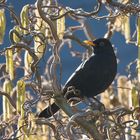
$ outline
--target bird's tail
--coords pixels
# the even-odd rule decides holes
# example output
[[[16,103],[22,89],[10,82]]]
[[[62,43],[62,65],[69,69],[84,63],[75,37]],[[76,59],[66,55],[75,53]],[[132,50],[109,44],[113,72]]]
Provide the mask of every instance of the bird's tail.
[[[38,117],[50,118],[48,117],[50,117],[57,112],[60,108],[54,103],[53,104],[46,108],[42,111],[41,112]]]

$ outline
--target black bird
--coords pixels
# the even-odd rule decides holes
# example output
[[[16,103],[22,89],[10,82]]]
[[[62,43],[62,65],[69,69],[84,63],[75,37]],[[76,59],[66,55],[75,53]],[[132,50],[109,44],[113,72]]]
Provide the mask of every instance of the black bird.
[[[104,38],[100,38],[93,41],[89,41],[87,40],[83,42],[93,47],[94,53],[88,59],[81,63],[79,67],[76,70],[70,77],[64,86],[63,93],[65,95],[67,88],[71,86],[80,91],[80,96],[81,98],[86,97],[93,97],[103,92],[107,89],[114,79],[117,71],[117,63],[115,54],[112,46],[109,40]],[[43,117],[48,118],[52,116],[52,114],[56,113],[60,108],[54,103],[53,104],[42,111],[39,115],[39,117]],[[77,95],[71,95],[70,93],[70,96],[68,95],[67,99]]]

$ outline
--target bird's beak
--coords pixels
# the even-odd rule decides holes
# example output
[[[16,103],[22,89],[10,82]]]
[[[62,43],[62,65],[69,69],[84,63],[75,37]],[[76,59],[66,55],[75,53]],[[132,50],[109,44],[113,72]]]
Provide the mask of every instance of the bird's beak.
[[[93,46],[96,46],[95,42],[94,44],[93,41],[87,40],[82,41],[87,45],[95,47]]]

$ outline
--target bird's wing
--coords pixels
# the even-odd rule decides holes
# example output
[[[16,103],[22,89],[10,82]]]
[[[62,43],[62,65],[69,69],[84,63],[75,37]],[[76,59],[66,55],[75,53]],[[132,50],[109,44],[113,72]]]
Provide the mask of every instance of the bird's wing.
[[[80,89],[82,96],[84,95],[91,96],[91,92],[92,92],[92,96],[93,94],[94,96],[102,92],[106,89],[106,87],[110,85],[110,82],[112,78],[112,74],[110,74],[111,72],[112,67],[110,61],[108,64],[108,59],[111,59],[107,56],[105,55],[99,56],[93,56],[89,59],[80,65],[76,70],[70,77],[66,83],[64,87],[65,91],[69,86],[73,86],[77,89]],[[109,83],[109,85],[105,84],[108,83]],[[89,93],[89,95],[86,94]]]
[[[89,60],[87,60],[80,64],[79,66],[75,71],[69,78],[65,84],[65,86],[63,87],[74,86],[78,87],[81,86],[84,82],[85,84],[85,80],[87,80],[90,76],[91,74],[93,78],[95,74],[96,76],[96,63],[94,59],[96,59],[94,58],[96,57],[92,58]]]

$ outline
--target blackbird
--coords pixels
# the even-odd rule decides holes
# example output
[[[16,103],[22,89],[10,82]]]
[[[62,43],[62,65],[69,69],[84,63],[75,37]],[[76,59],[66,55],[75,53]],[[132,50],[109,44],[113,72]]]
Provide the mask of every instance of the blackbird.
[[[83,42],[92,47],[93,47],[93,53],[88,59],[81,63],[79,67],[76,70],[70,77],[67,81],[64,86],[63,93],[65,95],[67,91],[67,88],[71,86],[80,91],[79,95],[81,98],[86,97],[90,98],[95,96],[103,92],[107,89],[114,79],[117,72],[117,63],[115,54],[112,46],[109,40],[104,38],[100,38],[93,41],[91,41],[87,40]],[[54,103],[42,111],[39,115],[39,117],[43,117],[48,118],[52,116],[52,114],[55,114],[60,108]],[[72,97],[76,96],[78,95],[71,94],[67,96],[67,99],[70,99]]]

